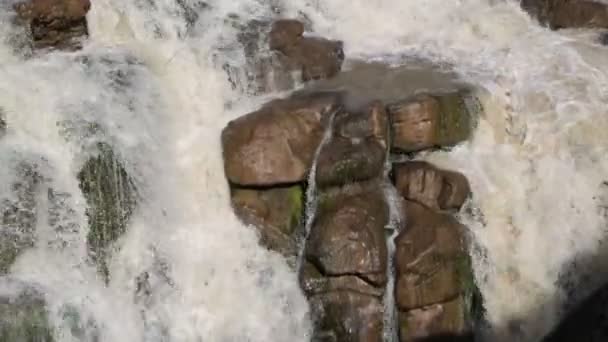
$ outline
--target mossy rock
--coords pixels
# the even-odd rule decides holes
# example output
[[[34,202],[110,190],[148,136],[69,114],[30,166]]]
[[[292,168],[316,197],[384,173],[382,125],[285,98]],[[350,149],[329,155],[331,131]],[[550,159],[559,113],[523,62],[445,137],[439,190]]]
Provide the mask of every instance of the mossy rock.
[[[297,242],[301,237],[304,214],[304,193],[301,185],[292,185],[294,186],[265,189],[239,188],[235,186],[232,190],[232,203],[236,214],[244,223],[255,226],[260,233],[262,244],[268,248],[278,252],[291,259],[295,258],[297,251]]]
[[[464,253],[456,259],[457,270],[459,275],[462,290],[462,294],[464,301],[463,313],[466,321],[472,327],[479,323],[483,320],[485,313],[483,305],[483,299],[476,282],[472,265],[471,258],[468,254]]]
[[[108,277],[107,259],[111,253],[110,247],[117,239],[125,233],[130,218],[136,205],[136,191],[131,179],[111,148],[105,144],[98,144],[98,155],[88,159],[78,174],[81,190],[88,203],[87,214],[89,225],[88,244],[92,259],[96,262],[103,276]]]
[[[53,332],[48,320],[48,315],[45,302],[40,295],[32,291],[28,290],[15,297],[6,297],[0,296],[0,341],[15,342],[53,342]]]
[[[469,139],[471,135],[474,124],[473,114],[467,104],[465,96],[470,96],[464,92],[458,92],[435,97],[439,103],[440,111],[436,128],[436,135],[439,146],[450,146]]]

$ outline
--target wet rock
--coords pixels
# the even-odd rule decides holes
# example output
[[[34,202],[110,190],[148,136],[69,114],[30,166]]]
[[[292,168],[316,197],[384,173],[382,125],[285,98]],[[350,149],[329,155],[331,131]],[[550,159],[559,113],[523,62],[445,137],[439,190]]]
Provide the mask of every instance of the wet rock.
[[[319,206],[317,212],[317,218],[311,229],[305,252],[306,260],[316,266],[324,276],[334,276],[355,275],[376,286],[383,286],[387,278],[386,273],[387,251],[384,229],[389,219],[389,210],[384,198],[381,188],[378,184],[373,183],[356,191],[342,190],[324,192],[319,199]]]
[[[298,21],[292,20],[279,20],[273,23],[269,36],[269,45],[271,49],[279,51],[286,56],[289,60],[300,68],[301,72],[302,81],[329,78],[337,74],[341,69],[344,58],[343,47],[342,42],[313,37],[303,37],[304,25]]]
[[[310,299],[311,309],[315,318],[315,332],[313,337],[313,341],[325,342],[336,341],[377,342],[383,341],[382,337],[383,325],[382,315],[383,309],[381,299],[375,297],[348,291],[335,291],[314,296]]]
[[[608,28],[608,5],[599,1],[585,0],[522,0],[522,7],[535,17],[542,23],[548,25],[553,29],[570,28]]]
[[[0,203],[1,215],[0,220],[3,229],[0,232],[0,274],[6,274],[17,257],[23,250],[34,246],[34,233],[37,220],[37,203],[36,199],[41,188],[39,188],[42,178],[35,166],[27,163],[22,163],[17,166],[16,173],[20,176],[11,186],[12,194],[11,198],[6,198]]]
[[[265,186],[294,183],[304,181],[312,165],[314,155],[323,135],[330,114],[340,106],[340,94],[328,92],[300,95],[272,101],[256,111],[230,122],[222,133],[222,138],[225,172],[229,181],[235,184],[253,186]]]
[[[451,146],[466,140],[471,136],[474,120],[473,115],[466,103],[467,94],[462,92],[456,92],[447,94],[435,95],[424,94],[387,106],[393,129],[393,137],[392,148],[401,152],[414,152],[435,147]]]
[[[412,310],[406,313],[399,313],[399,323],[400,329],[399,333],[401,342],[418,341],[474,341],[473,337],[467,331],[469,327],[461,309],[465,306],[463,298],[459,297],[453,300]],[[466,339],[459,336],[468,336]]]
[[[387,116],[382,104],[377,102],[360,112],[343,111],[337,114],[334,120],[333,135],[330,141],[325,144],[320,152],[317,162],[316,178],[317,186],[321,187],[339,186],[358,181],[364,181],[381,176],[384,169],[384,163],[387,156],[388,124]]]
[[[245,223],[255,226],[260,233],[262,244],[268,248],[282,254],[290,260],[294,261],[297,254],[297,242],[301,235],[300,227],[302,227],[304,212],[304,194],[301,185],[296,185],[291,187],[267,189],[246,189],[234,188],[232,192],[232,202],[236,215]]]
[[[0,341],[23,342],[53,342],[52,330],[48,321],[46,306],[45,302],[41,295],[30,289],[28,289],[14,296],[10,296],[0,295]]]
[[[111,148],[104,144],[98,144],[98,154],[87,161],[77,175],[80,182],[80,188],[87,202],[88,206],[86,213],[88,218],[89,224],[88,244],[92,259],[96,262],[102,275],[108,278],[107,259],[111,254],[111,246],[126,230],[128,222],[136,204],[136,197],[135,188],[129,176]]]
[[[400,194],[408,200],[417,202],[426,206],[434,210],[441,210],[460,209],[471,192],[469,183],[465,176],[459,173],[440,169],[427,162],[418,161],[395,164],[394,168],[395,174],[396,186]]]
[[[305,262],[301,269],[300,278],[301,287],[309,297],[320,294],[338,291],[348,291],[381,298],[384,292],[384,287],[378,287],[355,275],[350,275],[331,277],[326,276],[321,273],[316,266],[309,262]]]
[[[396,239],[396,275],[395,298],[400,315],[400,328],[403,342],[419,338],[447,334],[459,335],[473,324],[476,317],[475,310],[479,310],[478,292],[475,284],[465,241],[465,228],[450,215],[435,212],[415,202],[406,201],[405,206],[406,227]]]
[[[21,2],[14,6],[20,20],[24,22],[29,26],[35,47],[40,48],[54,47],[65,49],[70,49],[77,48],[79,44],[78,40],[88,34],[86,19],[86,15],[89,10],[91,5],[89,0],[29,0],[31,1]]]

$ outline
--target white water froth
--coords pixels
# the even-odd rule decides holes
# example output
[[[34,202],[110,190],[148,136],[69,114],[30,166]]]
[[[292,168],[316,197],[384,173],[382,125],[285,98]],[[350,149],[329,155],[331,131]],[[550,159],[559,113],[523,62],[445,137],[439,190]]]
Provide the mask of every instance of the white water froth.
[[[244,64],[235,49],[235,32],[226,16],[234,12],[246,17],[265,16],[270,10],[256,1],[211,1],[211,11],[201,11],[197,25],[188,26],[183,11],[171,0],[143,1],[96,0],[88,17],[91,36],[83,51],[75,54],[53,53],[25,61],[12,53],[7,45],[0,46],[0,106],[5,110],[10,132],[0,147],[2,161],[11,153],[30,160],[45,157],[51,186],[71,195],[72,218],[79,228],[75,234],[61,235],[69,247],[61,249],[43,243],[21,256],[10,272],[12,277],[40,285],[53,308],[68,302],[96,321],[103,341],[306,341],[309,328],[306,302],[298,287],[296,277],[278,256],[260,249],[254,231],[242,226],[232,214],[222,166],[219,133],[227,121],[254,108],[259,99],[249,99],[231,89],[220,64],[222,58]],[[449,152],[426,156],[439,165],[464,171],[473,185],[474,205],[483,213],[483,221],[463,215],[482,253],[475,255],[475,270],[492,330],[490,340],[537,341],[557,320],[567,295],[560,283],[564,268],[574,260],[596,255],[606,232],[605,207],[608,135],[606,48],[594,44],[590,33],[577,31],[552,32],[540,27],[521,10],[516,1],[478,0],[353,0],[303,1],[279,3],[287,16],[301,13],[311,20],[315,33],[344,41],[347,57],[399,62],[401,55],[415,55],[452,66],[466,80],[484,89],[485,114],[472,141]],[[104,130],[104,137],[120,154],[144,198],[111,265],[112,280],[107,288],[84,261],[86,229],[85,204],[74,177],[86,154],[87,140],[79,135],[66,142],[56,123],[98,122]],[[109,72],[118,68],[134,69],[132,85],[120,91],[112,90]],[[152,297],[134,301],[135,279],[144,269],[151,272]],[[5,181],[16,177],[4,162],[0,167],[0,196],[9,196]],[[600,263],[588,267],[593,276],[585,292],[605,277]],[[98,59],[106,55],[115,64],[99,61],[91,67],[75,61],[78,54]],[[56,238],[50,229],[38,223],[37,231],[45,242]],[[127,54],[141,60],[146,67],[125,66]],[[0,34],[9,33],[8,21],[2,21]],[[197,1],[182,1],[193,7]]]

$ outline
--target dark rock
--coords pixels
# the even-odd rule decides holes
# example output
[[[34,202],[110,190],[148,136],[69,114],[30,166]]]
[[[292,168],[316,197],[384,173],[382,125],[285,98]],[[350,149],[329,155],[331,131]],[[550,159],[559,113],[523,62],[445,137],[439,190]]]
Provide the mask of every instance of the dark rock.
[[[233,188],[232,193],[232,203],[236,214],[244,223],[256,226],[261,236],[261,243],[269,249],[279,252],[289,259],[294,261],[297,254],[297,242],[302,234],[301,230],[304,213],[304,198],[303,189],[299,184],[291,187],[260,190]]]
[[[468,107],[465,98],[467,94],[457,92],[439,95],[418,95],[413,98],[387,106],[392,125],[393,131],[392,147],[398,151],[405,152],[414,152],[435,147],[453,146],[470,138],[473,129],[474,115]]]
[[[6,133],[6,127],[7,129],[6,123],[3,116],[3,112],[0,108],[0,138],[2,138]]]
[[[229,123],[222,133],[222,141],[226,176],[230,182],[242,185],[255,186],[265,186],[294,183],[304,181],[312,165],[316,150],[321,140],[330,114],[340,106],[340,93],[315,93],[271,101],[260,109],[235,120]]]
[[[599,1],[585,0],[522,0],[522,7],[539,20],[542,24],[549,25],[552,29],[571,28],[608,28],[608,5]]]
[[[26,2],[22,2],[15,5],[15,9],[20,20],[24,21],[30,28],[35,47],[40,48],[54,47],[65,49],[72,49],[78,47],[78,39],[88,34],[86,19],[86,15],[89,10],[91,5],[89,0],[31,0]]]
[[[89,159],[84,165],[78,175],[81,190],[88,203],[87,215],[89,223],[88,243],[92,258],[98,265],[100,271],[106,278],[109,276],[107,266],[107,259],[111,254],[111,244],[117,240],[126,230],[128,222],[136,204],[136,197],[135,188],[131,179],[111,148],[103,143],[98,145],[99,150],[97,155]]]
[[[341,190],[328,192],[321,195],[317,212],[317,218],[311,230],[305,253],[307,260],[313,264],[326,276],[333,276],[356,275],[376,286],[383,286],[386,281],[387,250],[384,229],[389,220],[389,211],[380,185],[371,183],[369,188],[351,192]]]
[[[337,114],[334,120],[333,135],[332,139],[325,144],[320,152],[317,162],[316,177],[317,187],[339,186],[358,181],[364,181],[381,176],[387,155],[388,123],[387,115],[381,103],[375,102],[363,111],[357,112],[344,111]]]
[[[408,200],[417,202],[426,206],[434,210],[441,210],[460,209],[471,192],[469,183],[465,176],[459,173],[440,169],[427,162],[417,161],[395,164],[394,168],[395,172],[396,186],[400,194]]]
[[[326,342],[340,341],[373,342],[379,342],[383,341],[382,337],[383,327],[383,308],[381,299],[374,297],[348,291],[339,291],[316,295],[310,299],[312,312],[316,319],[315,323],[316,327],[313,341]]]

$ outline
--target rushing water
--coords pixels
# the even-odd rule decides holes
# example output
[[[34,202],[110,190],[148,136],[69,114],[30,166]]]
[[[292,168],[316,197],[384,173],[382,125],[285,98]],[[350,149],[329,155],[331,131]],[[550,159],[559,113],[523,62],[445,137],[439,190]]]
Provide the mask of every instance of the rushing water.
[[[449,152],[423,156],[441,165],[463,171],[470,179],[474,193],[470,214],[462,214],[476,239],[475,271],[485,302],[490,340],[537,341],[558,319],[562,308],[568,301],[568,287],[586,278],[582,294],[604,278],[605,268],[594,258],[606,233],[606,191],[608,134],[606,48],[595,44],[593,33],[573,31],[552,32],[540,27],[521,10],[516,1],[482,0],[353,0],[235,1],[159,0],[94,0],[88,17],[90,36],[82,51],[42,53],[26,60],[8,44],[21,34],[11,23],[3,6],[0,21],[0,103],[10,130],[0,144],[0,197],[11,199],[10,187],[22,162],[37,164],[47,190],[35,196],[39,206],[49,206],[48,189],[61,195],[61,209],[38,211],[35,247],[22,254],[0,284],[0,294],[13,293],[22,283],[33,284],[46,296],[53,321],[60,326],[67,303],[91,322],[84,339],[106,341],[308,341],[310,326],[307,305],[294,273],[279,256],[259,248],[254,231],[240,224],[232,213],[222,164],[219,134],[228,121],[256,107],[264,99],[247,95],[243,77],[226,78],[225,66],[242,67],[246,63],[237,39],[237,24],[282,11],[284,15],[306,17],[317,34],[344,41],[347,58],[399,63],[407,56],[417,56],[454,69],[464,80],[480,87],[485,111],[473,140]],[[75,176],[96,140],[111,144],[135,181],[141,201],[109,267],[112,275],[108,286],[87,261],[85,201]],[[137,277],[146,270],[150,276],[150,294],[145,300],[134,298]],[[77,339],[66,329],[57,329],[60,342]],[[93,122],[100,128],[93,136],[82,133]],[[572,263],[582,259],[591,279]],[[54,220],[44,216],[48,212],[59,213]],[[116,83],[117,73],[127,80]]]

